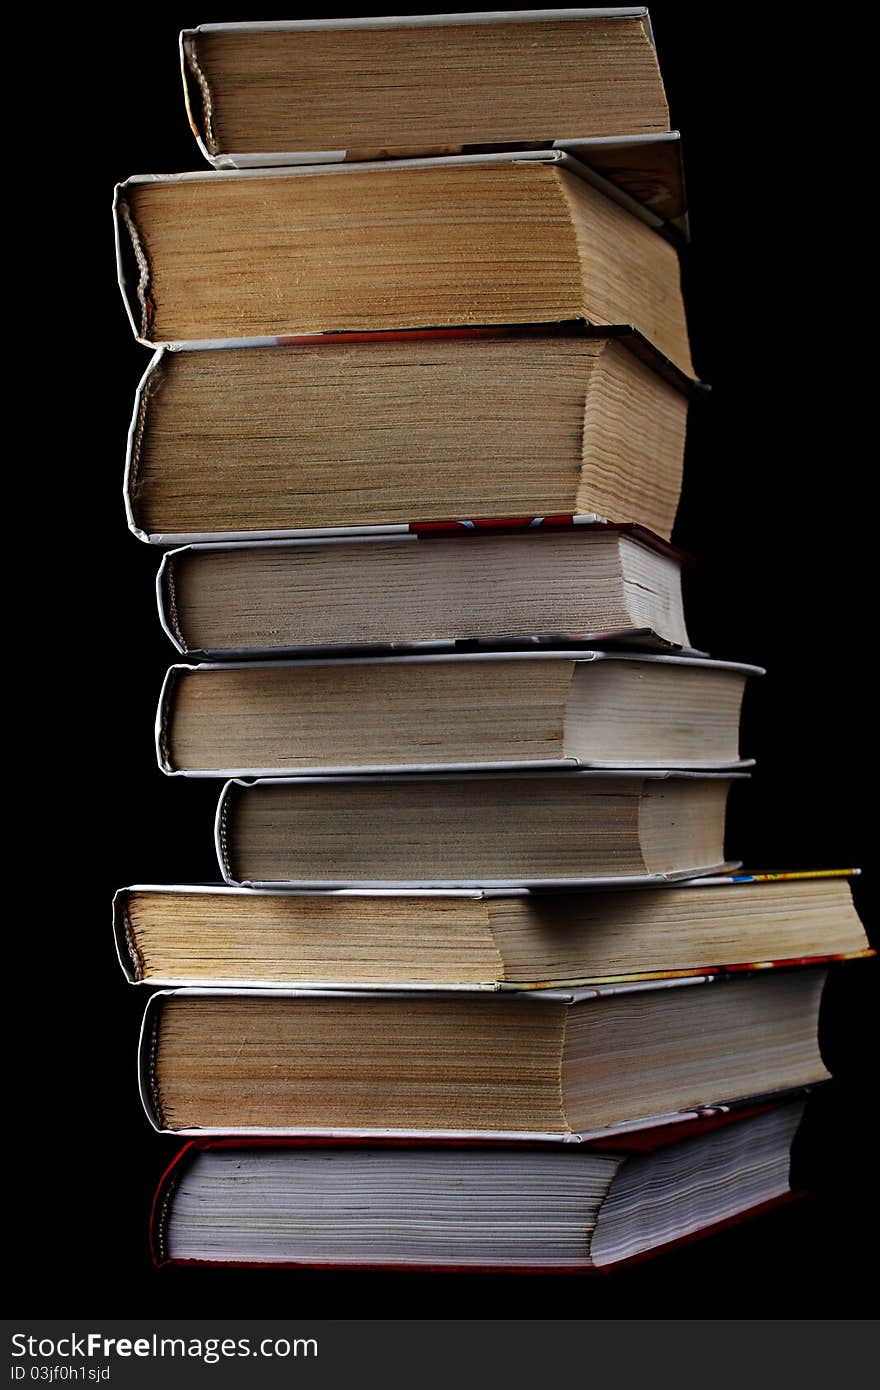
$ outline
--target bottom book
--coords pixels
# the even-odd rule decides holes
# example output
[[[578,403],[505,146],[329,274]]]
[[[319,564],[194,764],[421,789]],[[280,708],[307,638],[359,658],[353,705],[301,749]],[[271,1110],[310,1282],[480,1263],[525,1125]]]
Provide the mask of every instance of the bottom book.
[[[617,1135],[584,1145],[405,1142],[215,1140],[186,1145],[165,1174],[154,1202],[151,1238],[156,1263],[426,1269],[600,1270],[689,1239],[790,1198],[791,1151],[806,1103],[803,1092],[780,1103]]]

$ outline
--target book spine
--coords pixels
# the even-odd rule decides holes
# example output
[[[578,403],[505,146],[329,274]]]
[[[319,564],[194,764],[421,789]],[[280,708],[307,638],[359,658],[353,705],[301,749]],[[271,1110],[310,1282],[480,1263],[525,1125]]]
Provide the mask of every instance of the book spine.
[[[189,1141],[179,1151],[172,1160],[160,1179],[152,1202],[149,1223],[149,1245],[152,1261],[157,1268],[176,1262],[169,1258],[167,1246],[167,1225],[171,1204],[175,1193],[192,1157],[192,1151],[196,1145]]]
[[[128,431],[123,479],[123,501],[128,528],[136,538],[144,542],[149,542],[151,538],[137,523],[134,513],[134,501],[137,491],[140,462],[150,397],[158,381],[157,373],[166,351],[163,346],[155,350],[135,392],[132,415]]]
[[[180,622],[176,578],[176,557],[182,551],[166,551],[162,557],[156,579],[156,602],[160,625],[171,643],[180,654],[186,655],[188,650]],[[139,539],[149,539],[142,534]],[[183,547],[184,552],[189,547]]]
[[[223,880],[227,885],[238,886],[238,881],[233,876],[228,853],[228,820],[230,804],[235,788],[243,784],[236,779],[231,779],[224,784],[221,790],[215,815],[214,830],[215,849]]]
[[[126,188],[131,181],[115,186],[112,209],[114,222],[114,235],[117,269],[117,279],[128,319],[136,340],[144,346],[154,349],[157,345],[148,337],[152,313],[152,302],[150,298],[150,285],[151,273],[149,262],[127,200]],[[137,283],[133,294],[129,274],[126,269],[127,255],[135,260],[138,274]]]
[[[212,166],[222,168],[211,129],[212,97],[206,78],[198,62],[195,39],[196,31],[182,30],[179,36],[179,56],[185,108],[189,125],[201,153]],[[196,113],[199,100],[206,119],[206,127],[204,134]]]
[[[180,662],[168,668],[161,689],[154,724],[154,743],[158,767],[165,775],[172,776],[185,775],[174,765],[171,753],[170,738],[170,724],[176,687],[184,673],[196,671],[198,667]],[[209,772],[209,776],[218,775]]]
[[[140,1098],[149,1123],[158,1132],[166,1131],[157,1077],[157,1071],[161,1009],[169,991],[159,991],[148,999],[142,1021],[138,1047],[138,1077]]]
[[[129,888],[122,888],[115,893],[112,904],[112,926],[114,942],[118,961],[123,974],[128,982],[133,984],[141,982],[145,978],[144,962],[135,937],[129,912],[130,892]]]

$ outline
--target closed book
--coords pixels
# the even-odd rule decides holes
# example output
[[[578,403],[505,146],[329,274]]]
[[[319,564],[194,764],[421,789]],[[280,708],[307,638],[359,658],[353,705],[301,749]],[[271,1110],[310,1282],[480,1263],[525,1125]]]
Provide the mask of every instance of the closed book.
[[[190,122],[206,156],[219,167],[447,153],[467,148],[551,143],[557,136],[600,137],[659,135],[669,132],[668,108],[646,8],[629,7],[198,25],[181,33],[182,72]]]
[[[695,1115],[690,1119],[577,1146],[517,1143],[360,1142],[207,1140],[190,1143],[176,1158],[159,1185],[152,1211],[151,1246],[156,1264],[176,1264],[456,1270],[588,1271],[610,1268],[703,1235],[792,1199],[792,1154],[806,1099],[797,1091],[777,1105]]]
[[[172,776],[274,776],[408,770],[481,770],[524,766],[717,769],[747,766],[739,751],[740,710],[747,677],[761,674],[760,668],[695,659],[596,652],[539,652],[408,656],[171,667],[163,685],[156,721],[156,750],[160,769]]]
[[[261,347],[236,347],[189,352],[157,351],[137,391],[129,438],[125,491],[132,527],[142,538],[269,535],[324,528],[387,526],[451,518],[576,515],[639,523],[667,538],[671,532],[680,494],[689,385],[632,333],[594,335],[572,326],[514,331],[471,330],[323,336]]]
[[[389,887],[470,887],[600,885],[626,886],[700,876],[724,866],[724,824],[730,783],[748,774],[630,770],[521,771],[307,777],[228,781],[221,792],[215,823],[216,850],[225,881],[253,886]]]
[[[120,280],[134,333],[143,343],[203,347],[225,342],[340,332],[584,322],[596,327],[632,327],[683,374],[693,376],[675,247],[594,187],[586,168],[564,152],[527,152],[456,159],[311,166],[301,168],[135,176],[117,188],[115,199]]]
[[[187,1133],[322,1133],[527,1137],[569,1140],[710,1105],[819,1082],[828,1076],[818,1046],[818,1016],[827,966],[810,964],[721,978],[688,976],[650,983],[510,993],[183,990],[153,995],[146,1008],[141,1043],[142,1102],[157,1129]]]
[[[659,650],[689,646],[680,585],[684,555],[639,528],[572,524],[571,518],[535,518],[518,522],[432,524],[394,528],[391,534],[314,535],[246,545],[202,543],[169,552],[162,559],[157,584],[160,622],[176,649],[184,654],[227,657],[247,653],[267,655],[335,649],[428,649],[604,645]]]
[[[724,974],[774,962],[797,962],[809,957],[846,958],[870,951],[852,899],[848,870],[819,873],[705,878],[646,892],[644,888],[558,892],[450,890],[286,892],[211,885],[137,885],[120,890],[114,898],[113,917],[117,953],[126,978],[136,985],[470,989],[503,990],[632,981],[673,974]]]

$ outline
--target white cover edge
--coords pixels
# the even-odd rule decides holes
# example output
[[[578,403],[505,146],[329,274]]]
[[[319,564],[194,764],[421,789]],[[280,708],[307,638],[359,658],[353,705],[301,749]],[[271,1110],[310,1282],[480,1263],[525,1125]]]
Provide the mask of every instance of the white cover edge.
[[[728,860],[725,864],[701,865],[677,873],[607,877],[594,877],[516,880],[491,879],[471,880],[369,880],[236,880],[224,872],[225,883],[252,889],[279,892],[294,890],[317,892],[374,888],[389,892],[418,888],[431,892],[447,889],[471,889],[497,893],[503,895],[515,890],[556,889],[621,889],[678,885],[692,877],[701,878],[718,873],[723,869],[739,867]]]
[[[250,21],[203,24],[181,31],[187,37],[210,32],[321,31],[455,26],[465,24],[480,24],[577,21],[597,19],[649,18],[646,6],[631,7],[601,7],[454,13],[434,15],[430,14],[406,16],[373,16],[325,19]]]
[[[517,651],[506,651],[385,654],[353,657],[347,656],[271,660],[214,661],[175,663],[171,669],[182,671],[220,671],[275,668],[295,668],[380,665],[431,664],[454,662],[492,661],[567,660],[580,664],[590,664],[606,660],[644,662],[655,664],[673,664],[741,672],[750,676],[764,676],[767,669],[755,665],[718,659],[649,652],[621,652],[587,648],[558,649],[548,648]]]
[[[236,169],[281,167],[308,164],[334,163],[347,160],[348,151],[344,149],[316,151],[228,152],[211,155],[205,150],[201,137],[196,136],[199,146],[209,163],[216,169]],[[547,148],[571,154],[576,158],[587,154],[594,148],[637,147],[658,144],[681,145],[681,136],[678,130],[651,133],[587,137],[562,137],[554,140]],[[635,200],[641,214],[649,210]],[[657,225],[664,225],[664,220],[657,216]],[[591,170],[597,178],[602,176]]]

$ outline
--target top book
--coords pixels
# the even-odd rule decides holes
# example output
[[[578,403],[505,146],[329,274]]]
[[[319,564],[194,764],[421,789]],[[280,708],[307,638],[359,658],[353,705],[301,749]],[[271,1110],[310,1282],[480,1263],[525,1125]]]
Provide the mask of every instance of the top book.
[[[628,7],[202,25],[181,34],[181,63],[190,122],[206,158],[222,167],[439,155],[478,149],[550,145],[556,140],[669,135],[669,113],[646,8]]]

